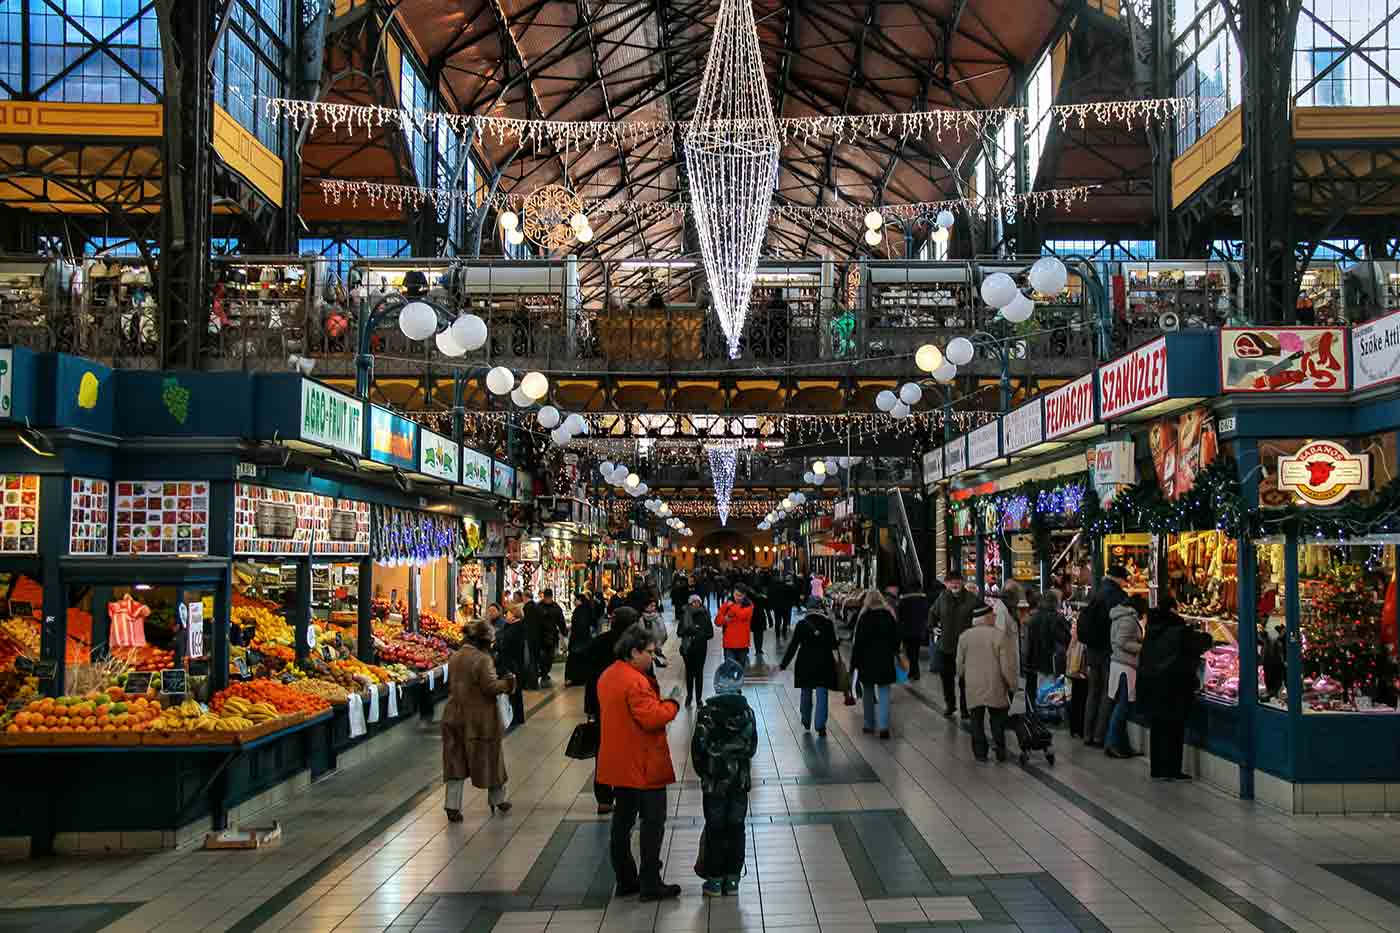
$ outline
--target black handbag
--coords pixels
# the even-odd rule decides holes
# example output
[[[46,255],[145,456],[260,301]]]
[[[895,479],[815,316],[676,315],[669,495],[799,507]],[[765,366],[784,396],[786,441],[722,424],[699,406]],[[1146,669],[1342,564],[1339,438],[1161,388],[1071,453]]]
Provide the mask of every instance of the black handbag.
[[[598,722],[589,720],[579,724],[573,731],[566,745],[565,754],[568,758],[579,760],[588,760],[597,757],[600,741],[600,731]]]

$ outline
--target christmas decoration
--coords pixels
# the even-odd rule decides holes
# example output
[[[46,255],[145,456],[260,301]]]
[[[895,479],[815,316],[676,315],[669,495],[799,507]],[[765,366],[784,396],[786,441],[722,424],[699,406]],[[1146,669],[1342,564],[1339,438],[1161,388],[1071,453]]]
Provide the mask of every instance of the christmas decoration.
[[[563,251],[572,244],[578,232],[569,222],[573,215],[581,215],[584,206],[581,198],[561,185],[551,184],[538,189],[530,194],[524,202],[524,218],[523,233],[529,238],[551,252]]]
[[[714,490],[717,512],[722,526],[727,525],[730,501],[734,485],[737,451],[731,446],[712,445],[706,448],[714,481]]]
[[[1325,679],[1340,684],[1342,708],[1356,708],[1356,697],[1374,692],[1382,675],[1389,670],[1389,661],[1381,624],[1382,603],[1373,587],[1367,582],[1365,569],[1359,564],[1339,563],[1321,580],[1315,581],[1311,589],[1312,601],[1301,621],[1302,645],[1302,674],[1314,692],[1325,693]]]

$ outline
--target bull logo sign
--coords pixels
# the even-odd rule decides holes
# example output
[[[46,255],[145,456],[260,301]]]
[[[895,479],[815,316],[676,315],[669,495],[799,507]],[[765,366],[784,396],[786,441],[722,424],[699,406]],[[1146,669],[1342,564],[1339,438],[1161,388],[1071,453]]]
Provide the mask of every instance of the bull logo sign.
[[[1307,442],[1293,455],[1279,457],[1277,487],[1292,492],[1305,503],[1317,506],[1335,505],[1354,491],[1370,489],[1370,457],[1367,453],[1353,454],[1337,442],[1312,440]]]

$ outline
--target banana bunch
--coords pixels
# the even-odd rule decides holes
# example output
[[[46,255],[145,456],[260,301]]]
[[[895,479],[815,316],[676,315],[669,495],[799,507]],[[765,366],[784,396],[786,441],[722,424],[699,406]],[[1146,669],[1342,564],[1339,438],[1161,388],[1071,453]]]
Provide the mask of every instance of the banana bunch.
[[[277,709],[271,704],[267,702],[252,703],[245,698],[236,696],[232,696],[225,699],[223,715],[225,719],[233,718],[246,721],[247,724],[238,728],[250,728],[254,725],[276,718],[280,715]]]
[[[154,728],[170,731],[188,731],[204,727],[196,724],[211,717],[196,700],[188,698],[179,705],[165,708],[153,724]]]

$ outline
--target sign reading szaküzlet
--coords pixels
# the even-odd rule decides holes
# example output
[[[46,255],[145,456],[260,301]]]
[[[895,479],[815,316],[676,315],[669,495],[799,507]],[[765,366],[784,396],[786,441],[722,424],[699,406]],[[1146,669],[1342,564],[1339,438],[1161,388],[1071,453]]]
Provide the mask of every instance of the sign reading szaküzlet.
[[[1016,409],[1003,416],[1003,443],[1004,453],[1008,455],[1040,443],[1044,437],[1044,428],[1042,401],[1037,399]]]
[[[357,455],[362,452],[364,437],[364,403],[311,380],[302,379],[301,396],[301,440],[323,445]]]
[[[423,474],[455,483],[458,479],[458,468],[460,460],[460,446],[448,438],[424,428],[420,428],[419,472]]]
[[[1169,397],[1167,361],[1167,341],[1163,336],[1099,368],[1100,417],[1106,421],[1142,408]]]

